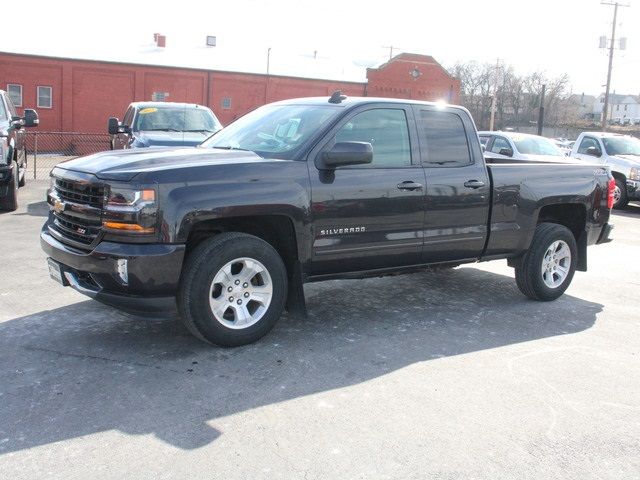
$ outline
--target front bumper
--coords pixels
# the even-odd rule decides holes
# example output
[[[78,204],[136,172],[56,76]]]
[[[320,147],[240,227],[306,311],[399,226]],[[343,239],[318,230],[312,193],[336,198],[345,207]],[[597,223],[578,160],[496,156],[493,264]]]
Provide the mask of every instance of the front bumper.
[[[631,200],[635,200],[640,199],[640,181],[629,180],[628,179],[626,183],[627,185],[627,197]]]
[[[181,269],[185,251],[185,245],[161,244],[128,244],[109,242],[101,242],[92,252],[84,252],[65,245],[53,237],[45,224],[40,235],[41,246],[47,255],[59,264],[66,282],[74,289],[98,301],[128,312],[145,315],[154,315],[172,313],[176,308],[175,297],[178,287]],[[126,260],[126,283],[121,274],[122,266],[118,260]]]

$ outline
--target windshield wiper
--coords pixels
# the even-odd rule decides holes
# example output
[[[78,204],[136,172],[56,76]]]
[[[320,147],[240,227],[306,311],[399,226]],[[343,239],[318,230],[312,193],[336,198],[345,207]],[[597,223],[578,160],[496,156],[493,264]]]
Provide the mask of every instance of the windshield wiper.
[[[248,151],[252,152],[252,150],[237,147],[229,146],[213,146],[215,147],[210,147],[214,149],[233,150],[244,151]]]
[[[211,133],[215,132],[213,130],[205,129],[194,129],[192,130],[184,130],[184,132],[194,132],[207,133]]]
[[[170,128],[163,128],[159,129],[154,129],[144,130],[147,131],[158,131],[175,132],[180,132],[181,130],[174,129]]]

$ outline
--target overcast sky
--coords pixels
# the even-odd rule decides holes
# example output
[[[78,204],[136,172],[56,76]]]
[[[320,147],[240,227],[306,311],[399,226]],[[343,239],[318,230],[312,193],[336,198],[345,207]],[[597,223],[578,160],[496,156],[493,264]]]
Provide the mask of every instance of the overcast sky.
[[[388,58],[390,44],[399,50],[432,55],[446,67],[460,61],[495,62],[497,58],[514,66],[519,73],[541,70],[552,76],[569,73],[574,93],[596,94],[602,91],[606,78],[607,56],[598,47],[598,36],[610,35],[613,7],[603,6],[599,0],[559,0],[409,1],[403,0],[383,1],[225,0],[164,2],[159,0],[118,2],[97,0],[74,2],[59,0],[30,0],[20,4],[20,15],[11,15],[0,30],[0,50],[60,55],[104,58],[106,51],[113,55],[150,44],[154,32],[166,34],[168,47],[176,48],[202,45],[206,34],[218,36],[217,53],[237,57],[236,65],[266,58],[266,49],[271,46],[274,57],[294,62],[296,58],[309,58],[316,50],[321,60],[372,65]],[[616,51],[612,87],[617,93],[640,94],[640,0],[630,0],[631,8],[619,8],[618,33],[628,38],[626,51]]]

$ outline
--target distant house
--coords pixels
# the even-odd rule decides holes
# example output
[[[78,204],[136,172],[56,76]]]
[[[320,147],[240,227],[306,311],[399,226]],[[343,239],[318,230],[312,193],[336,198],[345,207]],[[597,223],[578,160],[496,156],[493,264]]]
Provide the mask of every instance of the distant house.
[[[636,95],[624,95],[615,93],[609,95],[608,119],[610,123],[629,124],[640,124],[640,96]],[[601,93],[593,104],[593,118],[597,121],[601,121],[604,104],[605,95]]]

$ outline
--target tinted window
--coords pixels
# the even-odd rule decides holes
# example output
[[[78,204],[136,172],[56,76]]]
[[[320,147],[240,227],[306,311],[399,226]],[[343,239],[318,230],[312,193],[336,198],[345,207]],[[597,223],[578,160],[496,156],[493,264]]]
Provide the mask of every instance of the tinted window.
[[[466,134],[462,120],[457,114],[448,112],[427,110],[420,110],[421,121],[420,134],[422,139],[426,142],[427,154],[426,162],[434,166],[459,166],[472,164]]]
[[[407,122],[404,110],[396,109],[373,109],[358,114],[351,118],[337,133],[335,137],[335,142],[343,142],[354,141],[371,143],[373,150],[373,163],[357,166],[366,168],[374,167],[387,168],[407,166],[411,164],[410,142]]]
[[[15,107],[10,97],[6,96],[8,97],[5,97],[7,104],[8,112],[8,117],[17,116],[17,112]]]
[[[577,153],[582,154],[587,154],[587,149],[590,147],[594,147],[598,149],[600,149],[598,143],[594,138],[590,137],[584,137],[578,149]]]
[[[491,152],[496,153],[500,153],[500,150],[504,148],[509,149],[511,149],[511,147],[506,139],[502,137],[495,137],[491,150]]]
[[[124,118],[122,122],[123,124],[128,126],[132,126],[133,116],[135,109],[130,107],[125,114]]]

